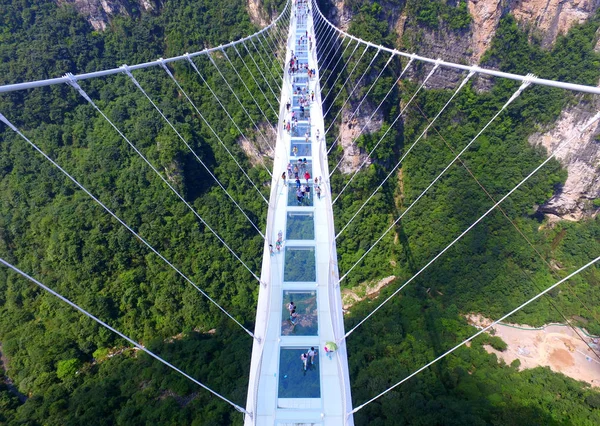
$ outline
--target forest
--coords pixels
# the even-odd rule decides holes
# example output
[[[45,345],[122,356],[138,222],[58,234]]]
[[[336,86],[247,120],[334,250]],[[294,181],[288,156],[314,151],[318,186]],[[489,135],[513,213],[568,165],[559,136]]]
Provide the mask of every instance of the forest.
[[[248,221],[124,74],[81,82],[82,88],[176,188],[207,223],[201,223],[78,92],[65,85],[0,95],[0,111],[31,139],[252,331],[258,291],[257,281],[211,233],[211,226],[253,271],[259,271],[263,240],[249,222],[264,230],[266,206],[215,137],[164,71],[153,67],[133,74],[249,217]],[[0,255],[240,405],[244,405],[252,339],[9,129],[0,127]],[[463,316],[471,311],[497,318],[600,252],[600,221],[562,222],[550,227],[535,210],[564,182],[567,173],[554,161],[502,205],[506,214],[493,213],[347,340],[354,404],[361,404],[474,332]],[[3,368],[0,372],[0,425],[149,424],[242,424],[241,414],[15,274],[0,267],[0,337]],[[112,18],[106,31],[96,31],[71,7],[44,0],[0,0],[0,85],[115,67],[196,51],[240,38],[256,31],[243,0],[165,2],[160,10]],[[355,424],[600,424],[600,395],[589,386],[543,368],[519,371],[517,365],[504,365],[481,347],[491,338],[480,338],[356,414]],[[475,79],[457,96],[451,109],[403,163],[400,179],[391,179],[337,240],[340,273],[347,271],[517,88],[514,83],[493,80],[486,92]],[[456,163],[429,196],[423,198],[342,283],[345,288],[394,274],[397,278],[379,297],[390,294],[493,203],[462,164]],[[464,163],[494,198],[499,198],[546,157],[528,144],[527,137],[535,129],[553,122],[564,107],[580,100],[561,91],[536,87],[524,92],[465,156]],[[390,171],[451,94],[449,90],[422,90],[403,119],[392,125],[400,104],[407,101],[429,69],[421,67],[403,81],[382,106],[382,130],[361,137],[357,144],[368,153],[386,130],[391,129],[373,155],[373,163],[358,175],[334,206],[338,232]],[[560,37],[550,50],[545,50],[505,15],[482,65],[517,73],[534,72],[542,77],[595,85],[600,77],[600,57],[593,49],[600,20],[597,16]],[[387,25],[390,11],[405,8],[415,25],[460,33],[472,24],[463,2],[391,0],[381,4],[356,0],[346,2],[354,15],[347,31],[363,39],[402,49]],[[574,318],[592,333],[600,333],[600,271],[594,267],[509,320],[534,325]],[[268,199],[270,179],[268,171],[237,143],[241,136],[193,69],[180,63],[170,69],[222,140]],[[249,107],[256,129],[208,59],[196,59],[197,68],[262,155],[268,151],[260,134],[277,117],[258,93],[269,88],[256,82],[237,56],[228,55],[268,117]],[[405,63],[399,61],[386,70],[368,103],[377,106]],[[221,72],[241,90],[244,105],[253,104],[223,55],[213,55]],[[356,304],[346,318],[347,330],[363,318],[374,306],[370,300]],[[262,2],[266,17],[282,10],[285,0]],[[350,177],[333,173],[334,196]],[[276,58],[263,52],[273,73],[281,72]],[[368,75],[377,75],[386,61],[378,57]],[[334,148],[329,164],[332,170],[343,152]],[[529,246],[506,217],[510,218],[533,244]],[[358,64],[356,75],[361,75],[372,56]],[[342,96],[331,108],[332,119],[342,105]],[[322,71],[335,75],[346,72],[340,67]],[[563,266],[558,270],[547,267],[550,259]],[[333,5],[320,1],[324,13]]]

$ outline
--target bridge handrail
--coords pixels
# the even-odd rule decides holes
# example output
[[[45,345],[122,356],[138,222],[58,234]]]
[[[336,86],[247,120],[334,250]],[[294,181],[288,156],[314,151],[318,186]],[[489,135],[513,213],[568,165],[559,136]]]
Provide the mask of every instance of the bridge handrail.
[[[285,15],[287,10],[291,5],[291,0],[287,1],[282,13],[269,25],[261,30],[253,34],[243,38],[217,47],[207,48],[201,51],[181,55],[165,59],[161,58],[153,61],[128,66],[130,71],[148,68],[150,67],[159,66],[164,63],[170,63],[184,60],[218,51],[243,43],[256,37],[272,28]],[[55,78],[28,82],[18,83],[0,86],[0,93],[5,93],[66,83],[70,81],[70,77],[64,76]],[[122,73],[125,71],[122,67],[93,72],[74,75],[72,77],[76,81],[102,77]]]
[[[439,59],[433,59],[421,56],[414,53],[403,52],[370,42],[364,40],[354,36],[340,29],[334,25],[325,17],[316,4],[315,0],[313,0],[313,8],[328,25],[341,34],[367,46],[382,50],[396,56],[408,58],[431,64],[438,64],[439,66],[488,75],[524,82],[529,81],[534,84],[594,94],[600,94],[600,87],[591,86],[545,79],[535,77],[531,78],[526,75],[522,75],[485,68],[480,67],[477,65],[464,65],[446,61]]]
[[[347,359],[345,352],[345,340],[343,340],[343,332],[340,334],[339,314],[342,310],[341,298],[338,297],[339,291],[339,273],[337,269],[337,255],[332,203],[328,203],[327,212],[328,229],[330,229],[332,242],[329,248],[328,297],[330,310],[329,309],[334,335],[334,339],[338,344],[338,349],[335,355],[339,374],[343,382],[341,387],[342,391],[342,399],[343,411],[345,415],[343,424],[347,426],[350,413],[348,410],[348,392],[349,384],[345,380],[344,367],[342,363],[342,359]],[[324,193],[331,197],[331,188],[327,160],[327,152],[325,134],[317,141],[318,147],[321,176],[320,183],[323,187]],[[321,94],[321,90],[315,90],[315,104],[322,105]],[[318,85],[319,77],[319,70],[317,66],[317,74],[315,78]],[[323,181],[323,176],[327,176],[327,181]]]

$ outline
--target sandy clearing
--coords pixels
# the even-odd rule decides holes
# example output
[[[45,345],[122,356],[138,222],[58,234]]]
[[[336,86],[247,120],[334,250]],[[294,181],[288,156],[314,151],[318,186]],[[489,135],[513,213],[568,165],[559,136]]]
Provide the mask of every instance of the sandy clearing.
[[[536,329],[526,325],[499,324],[494,327],[496,336],[500,337],[508,346],[507,350],[500,352],[487,345],[483,347],[508,364],[517,359],[521,362],[519,369],[534,368],[540,366],[546,366],[555,371],[577,380],[585,381],[595,387],[600,387],[600,362],[589,348],[575,333],[572,328],[563,325],[553,324],[540,329]],[[469,315],[468,319],[471,324],[480,328],[491,323],[489,319],[474,315]],[[584,339],[600,354],[600,346],[590,338],[580,333]]]

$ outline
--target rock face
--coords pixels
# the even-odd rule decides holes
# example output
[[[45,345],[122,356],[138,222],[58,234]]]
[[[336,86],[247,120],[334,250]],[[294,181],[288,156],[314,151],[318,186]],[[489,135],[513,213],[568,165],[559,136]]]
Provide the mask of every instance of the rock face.
[[[352,116],[355,109],[351,108],[342,112],[342,123],[339,129],[339,139],[337,143],[341,144],[344,154],[339,166],[340,172],[346,174],[352,173],[359,168],[364,163],[367,167],[371,162],[366,153],[357,146],[355,142],[360,135],[376,132],[381,128],[382,123],[382,119],[381,115],[376,113],[370,121],[369,119],[373,113],[373,109],[365,107],[363,112],[360,112]]]
[[[488,48],[494,35],[502,14],[501,0],[469,0],[467,4],[469,12],[473,20],[471,27],[472,31],[471,43],[472,49],[471,63],[479,63],[482,56]]]
[[[589,18],[591,17],[600,6],[600,0],[511,0],[509,7],[510,11],[518,21],[529,25],[536,30],[542,35],[542,45],[549,46],[554,42],[559,34],[565,34],[573,25],[585,22]]]
[[[432,58],[440,57],[449,61],[466,64],[477,64],[490,46],[501,18],[507,14],[512,14],[522,28],[541,41],[543,47],[550,48],[560,34],[565,34],[572,26],[587,21],[600,7],[600,0],[457,0],[467,2],[467,7],[473,21],[468,29],[451,31],[442,24],[436,29],[423,27],[403,11],[391,14],[390,30],[397,34],[398,38],[414,46],[417,53]],[[597,214],[599,209],[594,204],[594,200],[600,199],[600,151],[599,126],[595,125],[568,146],[556,157],[568,171],[568,179],[564,185],[540,210],[552,217],[575,220]],[[600,107],[600,101],[593,103],[581,101],[578,105],[567,108],[552,127],[543,132],[532,135],[529,140],[531,144],[543,146],[550,154],[563,141],[569,139]],[[345,112],[341,133],[341,144],[344,149],[344,159],[340,165],[341,172],[350,173],[366,158],[354,142],[357,124],[360,129],[368,116],[364,112],[348,122],[349,114]],[[444,69],[444,72],[436,72],[427,83],[428,88],[455,88],[465,74]],[[352,15],[343,0],[332,0],[331,19],[341,27],[347,27]],[[489,90],[493,83],[492,79],[484,77],[474,79],[476,90]],[[424,67],[419,72],[409,71],[408,77],[422,78],[430,68]],[[375,123],[370,130],[375,131],[379,128],[380,123]],[[596,49],[600,53],[600,29]]]
[[[592,16],[600,6],[600,0],[468,0],[468,9],[473,19],[472,32],[472,41],[473,49],[471,58],[474,63],[478,62],[489,46],[494,35],[501,16],[507,13],[512,14],[523,27],[540,36],[544,47],[548,47],[552,45],[559,34],[565,34],[573,25],[582,23]]]
[[[333,16],[329,16],[328,19],[335,24],[339,28],[345,31],[347,31],[352,15],[345,5],[345,0],[332,0],[334,8],[332,10],[336,12]]]
[[[406,35],[416,47],[416,53],[433,58],[439,57],[449,61],[467,64],[477,64],[490,46],[501,17],[511,13],[524,28],[540,38],[543,46],[550,47],[559,35],[567,32],[573,25],[584,22],[600,8],[600,0],[458,0],[467,2],[467,7],[473,21],[468,29],[453,32],[442,25],[437,29],[426,28],[417,24],[404,14],[399,15],[396,21],[390,24],[393,31],[400,37]],[[431,82],[430,87],[447,88],[455,85],[459,77],[437,75]],[[338,15],[343,16],[344,6],[339,1],[335,4]],[[348,17],[339,21],[348,21]]]
[[[247,0],[247,7],[251,22],[261,28],[267,26],[269,23],[266,18],[262,12],[263,9],[262,0]]]
[[[144,11],[152,11],[161,6],[157,0],[56,0],[59,5],[65,4],[72,5],[81,15],[85,16],[95,30],[100,31],[105,30],[110,20],[110,16],[121,15],[131,16],[134,7]]]
[[[544,205],[539,208],[544,213],[567,220],[577,220],[597,214],[599,208],[594,206],[593,200],[600,198],[600,141],[598,137],[600,133],[600,124],[593,125],[579,137],[570,142],[561,152],[557,154],[557,158],[568,171],[568,177],[563,187]],[[578,134],[578,128],[584,124],[595,114],[589,111],[597,111],[600,106],[600,99],[593,102],[582,102],[576,106],[565,109],[553,127],[544,133],[536,133],[529,138],[530,143],[543,146],[551,154],[562,142],[570,139]]]

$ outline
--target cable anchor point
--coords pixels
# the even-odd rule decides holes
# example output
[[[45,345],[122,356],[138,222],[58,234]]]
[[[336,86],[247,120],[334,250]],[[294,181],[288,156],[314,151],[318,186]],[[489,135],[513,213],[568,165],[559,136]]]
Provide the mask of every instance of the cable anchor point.
[[[71,73],[66,73],[65,76],[68,79],[67,84],[68,84],[79,92],[80,95],[89,102],[93,104],[93,102],[91,99],[78,83],[76,77]]]

